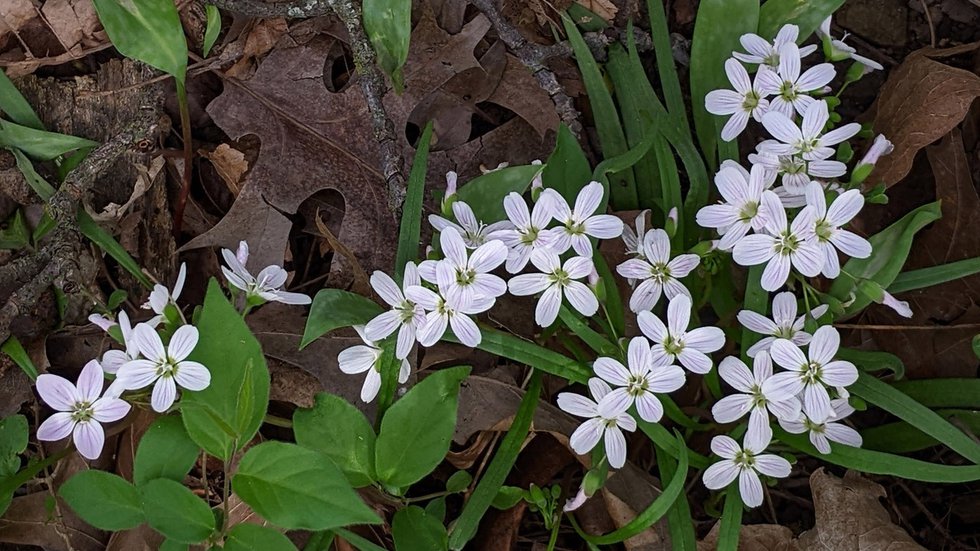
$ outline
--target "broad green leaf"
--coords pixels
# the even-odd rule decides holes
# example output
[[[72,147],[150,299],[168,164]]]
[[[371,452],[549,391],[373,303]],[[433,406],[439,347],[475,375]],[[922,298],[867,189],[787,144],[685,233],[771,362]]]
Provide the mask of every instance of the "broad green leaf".
[[[701,0],[696,17],[691,49],[691,72],[690,81],[693,116],[700,145],[711,165],[717,166],[714,161],[720,130],[726,119],[709,114],[705,108],[705,97],[710,90],[731,88],[724,66],[725,61],[731,57],[733,51],[739,48],[739,39],[743,34],[756,32],[759,20],[759,0]]]
[[[302,349],[321,336],[336,329],[349,326],[365,324],[378,314],[382,313],[382,309],[372,300],[357,294],[337,289],[322,289],[314,297],[301,344]]]
[[[375,465],[378,479],[389,487],[406,487],[420,480],[430,473],[443,459],[448,450],[455,429],[459,386],[470,372],[470,367],[457,367],[437,371],[416,385],[389,409],[383,419],[375,447]]]
[[[27,419],[22,415],[16,414],[0,419],[0,478],[5,478],[14,474],[19,470],[21,461],[18,456],[26,450],[28,443],[29,431]]]
[[[202,55],[206,58],[209,54],[219,35],[222,23],[219,9],[215,5],[207,4],[206,9],[207,21],[204,38],[202,46]]]
[[[508,475],[512,469],[529,431],[538,402],[542,385],[540,371],[535,371],[509,428],[485,473],[466,502],[460,515],[453,526],[449,542],[450,547],[455,550],[461,550],[476,533],[481,520],[491,505],[498,506],[505,503],[497,501]],[[513,507],[523,494],[518,488],[516,500],[506,502],[511,504],[505,508]]]
[[[351,531],[344,529],[337,529],[336,532],[337,535],[360,551],[389,551],[385,548],[379,546]]]
[[[561,354],[511,334],[484,326],[480,326],[482,337],[481,344],[477,348],[509,359],[564,378],[572,382],[586,383],[591,374],[591,370],[584,365]],[[458,342],[456,338],[447,334],[443,339],[451,342]]]
[[[845,0],[767,0],[761,7],[759,14],[758,34],[768,40],[772,40],[784,24],[796,24],[799,28],[798,43],[802,43],[820,26],[821,22],[843,5]]]
[[[133,481],[137,486],[158,478],[167,478],[181,483],[200,455],[200,448],[190,438],[179,416],[169,415],[157,419],[153,422],[140,440],[135,456],[133,470]]]
[[[858,313],[871,303],[871,299],[857,291],[857,285],[861,279],[869,279],[887,289],[898,275],[909,254],[914,236],[922,228],[941,217],[940,202],[933,202],[916,209],[869,239],[873,249],[872,255],[865,259],[852,258],[841,268],[841,276],[835,280],[830,289],[830,294],[839,300],[848,301],[851,294],[856,295],[853,301],[845,310],[844,317]]]
[[[554,189],[562,195],[570,205],[573,204],[580,190],[591,181],[592,172],[589,162],[576,138],[565,125],[561,124],[558,130],[555,148],[549,157],[542,173],[542,187]]]
[[[87,523],[101,530],[116,531],[125,530],[137,527],[144,521],[144,514],[139,493],[135,486],[119,476],[98,470],[84,470],[74,475],[59,488],[58,494],[71,508],[75,513]]]
[[[872,372],[886,369],[892,371],[897,379],[904,377],[905,369],[904,363],[896,356],[887,352],[877,351],[869,351],[844,348],[839,348],[837,355],[837,359],[849,361],[855,364],[860,370]]]
[[[15,336],[11,335],[0,347],[0,350],[9,356],[33,382],[38,376],[38,372],[36,367],[28,354],[20,342]]]
[[[293,418],[293,428],[297,444],[307,448],[319,452],[328,458],[344,472],[351,484],[355,487],[367,486],[375,482],[374,465],[374,452],[376,436],[369,422],[359,410],[339,396],[326,393],[318,393],[313,408],[308,409],[302,408],[295,411]]]
[[[394,516],[392,523],[392,533],[396,551],[445,551],[448,547],[448,538],[445,526],[438,519],[426,514],[425,510],[417,506],[408,506],[398,511]]]
[[[411,0],[363,0],[363,22],[364,28],[377,53],[379,63],[382,68],[391,78],[398,94],[402,92],[404,83],[402,69],[407,59],[411,33],[411,14],[412,4]]]
[[[173,540],[169,539],[165,539],[162,543],[158,551],[188,551],[190,545],[186,543],[177,542]]]
[[[446,483],[446,488],[447,492],[456,493],[460,493],[466,490],[472,482],[473,478],[471,474],[464,470],[459,470],[449,477]]]
[[[524,493],[524,489],[517,487],[504,485],[500,487],[497,494],[493,498],[491,505],[494,509],[505,510],[512,508],[523,499]],[[454,534],[456,529],[454,526]]]
[[[889,385],[863,372],[859,372],[858,380],[848,388],[854,394],[903,420],[932,437],[976,464],[980,464],[980,445],[933,411]]]
[[[928,407],[963,407],[975,409],[980,409],[980,379],[941,378],[943,379],[927,379],[895,382],[892,386],[916,401]]]
[[[980,272],[980,257],[976,257],[926,268],[900,273],[887,289],[889,293],[894,294],[925,288],[970,276]]]
[[[182,391],[181,407],[184,424],[191,439],[211,455],[226,461],[230,459],[235,450],[249,442],[263,422],[269,398],[270,377],[260,346],[241,316],[225,297],[219,284],[213,278],[209,284],[203,307],[197,326],[200,333],[199,342],[189,359],[202,363],[210,370],[212,378],[209,387],[199,392]]]
[[[187,64],[187,48],[182,26],[174,2],[170,0],[93,0],[98,16],[115,48],[124,56],[138,60],[173,76],[180,84],[184,83]]]
[[[234,491],[262,517],[285,529],[328,530],[353,524],[376,524],[381,522],[374,512],[366,506],[347,481],[342,472],[329,461],[325,461],[322,455],[294,444],[272,441],[268,441],[253,447],[244,456],[232,481]]]
[[[717,547],[718,551],[737,551],[739,548],[739,542],[743,505],[738,484],[731,484],[727,489],[724,507],[722,515]]]
[[[532,180],[544,167],[540,165],[525,165],[504,168],[482,175],[459,187],[457,193],[457,199],[465,202],[472,208],[477,219],[487,224],[506,219],[506,213],[503,207],[503,199],[511,192],[522,194],[527,190]]]
[[[284,534],[272,528],[249,523],[242,523],[234,526],[229,532],[225,540],[223,551],[295,551],[296,547]]]
[[[36,113],[17,88],[12,83],[3,70],[0,70],[0,110],[6,118],[15,123],[38,130],[44,130],[43,122],[39,118]]]
[[[44,201],[48,201],[55,193],[55,188],[37,173],[32,163],[23,152],[15,148],[11,150],[14,156],[18,168],[24,176],[28,184]]]
[[[81,149],[87,149],[97,146],[98,142],[78,137],[41,130],[17,124],[0,119],[0,146],[19,150],[28,156],[40,160],[53,160],[69,152]]]
[[[423,205],[426,173],[433,126],[431,121],[426,124],[422,133],[408,180],[406,197],[402,209],[402,215],[395,264],[395,281],[401,284],[405,266],[408,262],[417,260],[419,255],[421,221],[423,213]]]
[[[831,443],[832,453],[822,454],[816,450],[805,435],[788,433],[778,427],[773,427],[775,438],[791,447],[824,461],[869,474],[889,475],[916,481],[940,483],[960,483],[980,480],[980,465],[959,466],[931,463],[902,456]]]
[[[604,158],[612,158],[627,152],[628,146],[616,107],[598,65],[593,57],[580,32],[567,14],[562,14],[562,20],[589,98],[589,103],[592,110],[602,152]],[[629,169],[610,181],[609,188],[612,203],[616,210],[628,210],[637,208],[638,203],[635,180],[633,170]]]
[[[215,531],[215,517],[207,503],[182,484],[171,479],[160,478],[150,481],[140,487],[140,492],[147,523],[155,530],[176,543],[192,544],[201,542],[208,538]]]

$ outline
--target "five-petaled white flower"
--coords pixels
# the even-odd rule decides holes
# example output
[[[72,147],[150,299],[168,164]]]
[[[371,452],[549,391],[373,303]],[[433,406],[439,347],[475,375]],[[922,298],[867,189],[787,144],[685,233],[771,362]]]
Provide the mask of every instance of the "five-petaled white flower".
[[[454,228],[447,228],[440,233],[440,242],[444,258],[438,261],[426,260],[419,267],[420,275],[428,281],[437,283],[440,288],[445,290],[446,297],[461,308],[465,308],[479,297],[487,297],[493,299],[505,293],[507,289],[506,281],[491,272],[505,262],[508,253],[507,248],[501,241],[495,240],[488,241],[469,253],[462,237]]]
[[[865,69],[865,74],[874,70],[882,70],[885,68],[881,64],[864,56],[857,54],[856,49],[844,42],[847,37],[846,33],[840,40],[836,39],[830,34],[831,30],[831,26],[832,16],[828,16],[821,24],[816,32],[824,42],[829,49],[828,57],[833,61],[837,61],[849,58],[862,65]]]
[[[738,313],[737,319],[743,326],[758,334],[765,336],[749,348],[746,354],[750,357],[756,357],[761,351],[768,351],[772,343],[779,338],[788,339],[798,346],[808,345],[812,336],[804,330],[806,315],[797,316],[798,307],[795,295],[789,291],[775,294],[772,303],[772,319],[750,310],[743,310]],[[810,311],[810,317],[815,320],[820,318],[828,309],[828,305],[820,305]]]
[[[759,474],[777,478],[784,478],[790,475],[791,465],[787,460],[777,455],[760,453],[769,445],[771,434],[766,434],[764,439],[758,439],[757,435],[746,433],[742,447],[733,439],[725,435],[716,435],[711,442],[711,450],[723,460],[708,466],[703,475],[703,481],[706,487],[713,490],[725,488],[737,478],[739,479],[739,493],[744,504],[750,507],[760,506],[763,500],[763,490]]]
[[[858,373],[856,367],[850,362],[833,359],[839,349],[840,339],[838,331],[832,326],[823,326],[816,330],[809,345],[808,356],[793,342],[785,339],[776,339],[769,350],[775,363],[788,370],[774,375],[763,384],[763,392],[773,400],[784,400],[803,393],[802,410],[810,420],[816,423],[823,423],[832,416],[831,399],[826,387],[846,387],[857,381]]]
[[[157,332],[146,324],[138,324],[134,329],[134,338],[144,359],[129,361],[120,368],[117,374],[117,379],[126,390],[137,390],[154,383],[151,398],[152,409],[157,412],[164,412],[173,404],[177,396],[177,386],[192,391],[201,391],[210,385],[211,375],[207,367],[200,363],[186,359],[198,344],[199,333],[196,327],[184,324],[175,331],[166,348]]]
[[[76,447],[82,456],[91,460],[97,459],[101,453],[104,443],[105,435],[101,423],[114,422],[126,416],[131,408],[130,404],[114,396],[102,396],[104,380],[103,370],[96,360],[91,360],[85,365],[80,374],[76,385],[62,377],[50,374],[40,374],[36,381],[36,388],[42,400],[56,411],[37,428],[37,439],[43,441],[57,441],[72,435]]]
[[[859,189],[849,190],[837,196],[828,208],[823,187],[814,181],[806,190],[807,204],[812,207],[815,213],[814,232],[817,244],[824,256],[822,274],[832,280],[840,275],[840,266],[837,250],[853,258],[868,258],[872,252],[872,246],[866,239],[840,227],[846,224],[860,211],[864,204],[864,198]]]
[[[512,192],[504,198],[503,205],[510,221],[513,225],[512,229],[498,230],[490,238],[499,239],[509,248],[505,266],[508,272],[513,274],[522,271],[526,266],[533,251],[547,245],[547,239],[549,235],[546,229],[553,217],[550,199],[547,195],[541,196],[530,211],[523,197],[516,192]]]
[[[574,308],[585,316],[593,316],[598,310],[598,301],[593,291],[585,284],[577,280],[587,278],[594,268],[591,258],[578,256],[570,258],[562,265],[559,255],[546,247],[534,251],[531,255],[531,263],[542,273],[532,273],[517,275],[509,281],[508,286],[511,293],[518,296],[525,296],[543,292],[538,301],[535,312],[535,322],[542,327],[549,327],[556,320],[564,296]]]
[[[546,195],[550,196],[553,217],[561,226],[550,229],[549,245],[558,255],[565,252],[572,247],[579,256],[592,257],[592,244],[589,238],[608,239],[619,237],[622,233],[624,224],[620,219],[612,215],[596,214],[605,192],[601,183],[594,181],[583,187],[576,198],[574,209],[570,208],[567,201],[557,192],[549,187],[542,192],[542,198]]]
[[[731,115],[721,131],[721,138],[725,141],[730,141],[736,138],[746,127],[750,117],[761,123],[762,114],[769,108],[769,101],[764,99],[765,95],[760,88],[760,76],[764,72],[760,70],[753,82],[745,68],[735,59],[729,58],[725,63],[725,71],[734,90],[721,89],[710,91],[705,98],[705,109],[710,113],[717,115]]]
[[[446,287],[440,285],[438,293],[422,286],[410,286],[405,291],[406,298],[421,306],[426,312],[425,319],[417,329],[417,339],[420,345],[426,347],[431,346],[440,340],[448,327],[452,327],[453,332],[462,344],[475,348],[481,343],[482,335],[477,325],[469,316],[488,310],[494,305],[495,298],[477,294],[469,304],[460,304],[454,299],[449,299]]]
[[[812,207],[804,207],[796,216],[790,226],[784,207],[774,192],[765,191],[762,198],[762,207],[766,212],[766,234],[759,233],[744,237],[733,248],[733,260],[741,266],[751,266],[767,263],[762,275],[761,284],[763,289],[774,292],[785,283],[789,277],[791,265],[806,277],[813,277],[820,273],[823,263],[823,258],[814,239],[814,212]]]
[[[751,64],[760,64],[773,69],[778,68],[780,60],[779,50],[783,45],[797,42],[799,31],[798,26],[791,24],[786,24],[778,32],[773,42],[769,42],[757,34],[751,33],[743,34],[740,38],[740,42],[743,47],[749,53],[733,52],[733,56],[744,63]],[[806,57],[817,49],[817,45],[810,45],[799,49],[799,57]]]
[[[804,115],[816,101],[809,93],[820,90],[834,79],[836,72],[832,64],[824,63],[812,67],[801,74],[801,55],[798,47],[794,42],[781,45],[779,52],[779,63],[776,71],[761,67],[756,77],[756,85],[765,97],[771,95],[776,96],[769,101],[769,112],[777,112],[789,117],[793,116],[794,112]]]
[[[721,250],[731,250],[737,242],[747,235],[750,230],[761,231],[765,226],[767,215],[763,207],[762,197],[767,185],[768,174],[763,166],[753,164],[751,172],[747,173],[733,166],[723,166],[716,175],[714,181],[724,201],[720,204],[708,205],[700,209],[696,215],[698,225],[717,229],[722,238],[718,245]]]
[[[857,134],[861,128],[860,123],[851,123],[825,133],[823,130],[829,119],[829,111],[826,101],[820,100],[813,103],[804,113],[801,127],[797,125],[788,115],[772,110],[764,114],[762,122],[766,130],[779,142],[769,142],[762,146],[763,150],[776,155],[800,155],[806,161],[824,160],[833,156],[835,151],[832,146],[845,141]]]
[[[382,383],[381,374],[381,358],[383,354],[383,349],[377,346],[376,342],[368,338],[364,326],[353,326],[364,343],[363,345],[356,345],[343,350],[338,354],[338,367],[344,374],[352,374],[367,373],[361,389],[360,398],[363,402],[368,403],[372,402],[379,392]],[[398,377],[398,383],[403,384],[407,381],[410,374],[410,365],[407,359],[401,359]]]
[[[402,287],[398,286],[391,277],[381,271],[375,271],[370,278],[371,286],[392,309],[379,315],[368,322],[364,328],[366,340],[379,341],[398,331],[396,350],[396,358],[406,359],[416,340],[417,329],[425,320],[425,312],[421,306],[406,298],[403,290],[413,286],[422,285],[416,264],[412,261],[405,264]]]
[[[641,282],[634,290],[631,296],[629,306],[634,313],[652,309],[658,302],[662,293],[670,300],[681,294],[690,296],[690,292],[679,280],[696,268],[701,258],[695,254],[683,254],[670,259],[670,239],[665,230],[655,229],[647,232],[643,239],[643,258],[630,259],[617,266],[617,273],[624,277]]]
[[[836,178],[845,174],[847,170],[846,165],[839,161],[827,159],[823,160],[808,161],[799,156],[791,155],[777,155],[767,151],[767,147],[779,143],[774,140],[767,140],[757,145],[758,153],[749,154],[748,159],[754,165],[761,165],[769,171],[781,177],[781,184],[787,194],[795,196],[801,196],[805,194],[807,187],[814,178],[826,180]]]
[[[779,423],[783,429],[790,433],[801,434],[808,431],[810,441],[819,452],[825,454],[831,453],[830,441],[854,447],[861,447],[863,440],[861,435],[856,430],[838,421],[841,421],[855,411],[849,404],[846,398],[832,399],[832,414],[824,423],[815,423],[802,413],[795,418],[789,419],[779,419]]]
[[[429,216],[429,222],[437,231],[442,232],[449,227],[455,229],[463,239],[466,248],[475,249],[492,240],[491,234],[502,230],[511,229],[513,225],[508,221],[500,221],[487,225],[477,219],[473,210],[467,203],[458,200],[452,203],[452,210],[458,224],[440,216],[433,214]]]
[[[245,268],[249,255],[249,249],[246,241],[241,241],[236,252],[226,249],[222,249],[222,255],[227,265],[222,267],[222,271],[230,284],[246,293],[247,300],[256,300],[272,302],[280,302],[293,305],[303,305],[312,303],[312,299],[304,294],[284,291],[280,289],[286,282],[288,274],[282,267],[275,265],[268,266],[259,272],[258,277],[254,276]]]
[[[654,364],[648,340],[639,336],[630,340],[627,353],[627,367],[611,357],[600,357],[594,363],[593,367],[597,375],[616,388],[600,400],[600,408],[604,411],[627,411],[635,402],[640,419],[650,422],[659,422],[663,414],[663,407],[655,393],[669,393],[681,388],[685,382],[685,373],[679,366]]]
[[[618,469],[624,466],[626,459],[626,441],[622,429],[631,432],[636,430],[636,421],[627,413],[619,411],[609,411],[598,405],[611,391],[610,387],[599,378],[591,378],[588,383],[593,399],[574,393],[560,393],[557,398],[558,405],[564,412],[588,419],[574,431],[570,438],[570,447],[579,455],[587,454],[602,440],[604,440],[606,453],[611,467]]]
[[[106,351],[101,362],[102,369],[107,373],[116,374],[121,367],[129,361],[137,359],[139,355],[139,349],[133,337],[133,329],[129,318],[125,311],[120,311],[118,315],[118,325],[122,335],[125,350],[116,350],[114,349]]]
[[[644,258],[643,240],[646,233],[646,219],[651,210],[647,209],[640,212],[635,219],[635,230],[628,225],[624,224],[623,232],[621,236],[625,246],[625,253],[628,255],[634,255],[638,258]]]
[[[651,349],[651,361],[656,365],[672,365],[675,359],[693,373],[706,374],[711,370],[712,362],[707,354],[717,351],[724,345],[725,339],[723,331],[716,327],[702,327],[688,331],[692,306],[692,300],[686,295],[681,294],[669,301],[667,312],[667,325],[651,312],[640,312],[637,318],[638,324],[643,334],[655,343]]]
[[[711,414],[718,423],[731,423],[749,413],[748,431],[758,440],[763,440],[771,431],[768,413],[772,412],[778,419],[797,419],[801,411],[801,405],[796,397],[780,400],[772,400],[762,390],[764,382],[773,375],[772,360],[767,352],[763,352],[754,357],[752,372],[738,357],[726,357],[719,365],[719,374],[724,381],[740,392],[726,396],[714,404]]]
[[[165,308],[170,304],[176,305],[176,301],[179,297],[182,291],[186,278],[186,263],[182,263],[179,270],[177,278],[172,291],[165,286],[159,283],[155,284],[146,303],[140,307],[144,309],[151,309],[156,315],[147,322],[149,324],[154,327],[163,320]]]

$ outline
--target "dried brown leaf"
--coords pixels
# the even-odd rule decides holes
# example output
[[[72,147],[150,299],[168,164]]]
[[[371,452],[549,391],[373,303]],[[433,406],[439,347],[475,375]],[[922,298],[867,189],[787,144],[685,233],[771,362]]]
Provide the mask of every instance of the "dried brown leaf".
[[[612,21],[619,9],[611,0],[575,0],[576,3],[579,4],[593,12],[608,22]]]
[[[91,39],[97,30],[101,29],[101,25],[91,0],[46,0],[41,10],[46,22],[66,50],[70,50],[85,39]]]
[[[871,182],[883,181],[887,187],[903,179],[910,169],[917,152],[945,135],[962,121],[975,98],[980,96],[980,77],[968,71],[950,66],[933,59],[963,52],[964,48],[960,47],[953,52],[927,48],[911,53],[900,66],[891,73],[879,96],[874,123],[875,131],[883,134],[895,144],[895,151],[881,160],[875,168]],[[968,45],[974,50],[979,44]]]
[[[240,191],[242,178],[248,170],[249,166],[244,153],[234,148],[227,144],[221,144],[215,150],[210,152],[204,151],[200,152],[204,157],[210,160],[218,174],[226,184],[233,195],[237,196]]]

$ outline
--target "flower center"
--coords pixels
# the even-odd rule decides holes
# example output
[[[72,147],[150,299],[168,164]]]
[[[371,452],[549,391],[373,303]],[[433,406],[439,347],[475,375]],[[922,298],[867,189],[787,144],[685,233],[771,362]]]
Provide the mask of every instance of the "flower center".
[[[784,157],[780,165],[781,171],[786,174],[801,174],[806,172],[807,165],[805,161],[801,159],[793,157]]]
[[[174,376],[178,369],[178,363],[168,356],[165,359],[158,362],[156,368],[156,376],[163,378],[169,378]]]
[[[84,401],[86,402],[75,402],[71,416],[72,421],[76,422],[86,422],[92,419],[94,415],[90,402]]]
[[[812,385],[821,383],[822,367],[820,363],[810,361],[801,372],[800,376],[805,385]]]
[[[755,458],[753,454],[749,452],[744,450],[739,450],[735,455],[733,462],[741,468],[744,469],[754,469],[755,463]]]
[[[739,220],[745,222],[752,220],[758,213],[759,203],[756,201],[746,201],[741,207],[739,211]]]
[[[408,300],[404,300],[401,305],[400,305],[394,309],[398,311],[402,323],[406,323],[411,320],[415,317],[415,313],[416,305],[414,302]]]
[[[444,298],[440,298],[436,305],[435,310],[441,315],[445,315],[451,317],[454,313],[453,309],[449,305]]]
[[[664,263],[656,263],[651,265],[650,274],[650,278],[662,284],[671,279],[671,275],[669,267]]]
[[[628,379],[626,388],[629,395],[635,398],[642,395],[648,391],[649,384],[646,378],[641,376],[631,375]]]
[[[669,334],[663,344],[664,349],[666,353],[677,356],[681,353],[685,346],[682,340]]]
[[[790,326],[777,326],[776,332],[772,335],[778,338],[788,339],[792,339],[795,334],[795,330]]]
[[[585,234],[585,227],[584,223],[575,221],[569,220],[565,225],[566,232],[571,235],[576,236]]]
[[[789,101],[794,101],[797,97],[797,92],[795,87],[795,83],[790,81],[784,81],[780,88],[779,94],[784,100]]]
[[[795,252],[800,245],[800,241],[794,234],[787,230],[782,233],[775,243],[775,249],[777,254],[788,256]]]
[[[520,240],[521,244],[529,246],[534,244],[534,243],[538,238],[540,229],[534,226],[529,226],[526,230],[520,233]]]
[[[767,66],[774,69],[778,68],[780,58],[778,53],[774,50],[763,59],[762,63]]]
[[[752,400],[752,404],[753,408],[764,408],[767,404],[767,400],[763,394],[760,386],[756,384],[752,386],[751,390]]]
[[[815,231],[816,235],[821,242],[829,241],[833,234],[834,229],[830,223],[824,218],[817,222],[815,226]]]
[[[751,90],[745,94],[742,105],[743,110],[750,113],[755,110],[758,106],[760,101],[760,96],[753,90]]]
[[[549,280],[554,284],[560,286],[558,287],[563,287],[567,286],[571,279],[567,272],[563,268],[558,268],[548,276]]]
[[[463,286],[467,286],[473,284],[475,280],[476,274],[475,270],[471,269],[456,269],[456,281],[458,285]]]

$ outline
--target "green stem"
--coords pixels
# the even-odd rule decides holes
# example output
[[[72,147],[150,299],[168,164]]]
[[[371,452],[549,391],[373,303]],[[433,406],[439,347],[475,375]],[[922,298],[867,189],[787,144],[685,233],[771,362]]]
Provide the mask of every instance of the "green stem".
[[[175,80],[181,124],[183,147],[183,167],[181,188],[175,208],[174,215],[173,232],[175,237],[179,235],[182,225],[182,221],[191,184],[193,153],[189,110],[185,84],[179,79]]]

